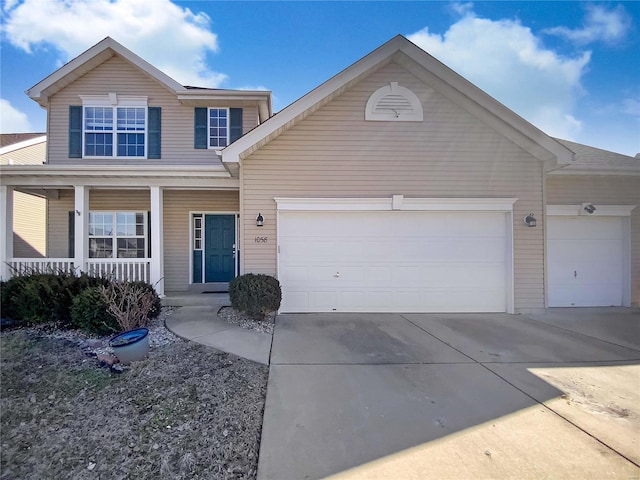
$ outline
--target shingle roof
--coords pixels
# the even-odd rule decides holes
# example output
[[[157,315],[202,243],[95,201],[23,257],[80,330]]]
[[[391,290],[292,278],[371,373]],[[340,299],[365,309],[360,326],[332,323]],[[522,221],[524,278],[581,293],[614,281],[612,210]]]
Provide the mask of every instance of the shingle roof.
[[[559,139],[555,139],[560,143],[568,148],[575,153],[574,162],[561,170],[587,170],[600,171],[604,170],[615,171],[636,171],[640,174],[640,158],[633,157],[585,145],[570,141]]]
[[[0,134],[0,148],[22,142],[28,140],[46,135],[45,133],[8,133],[6,134]]]

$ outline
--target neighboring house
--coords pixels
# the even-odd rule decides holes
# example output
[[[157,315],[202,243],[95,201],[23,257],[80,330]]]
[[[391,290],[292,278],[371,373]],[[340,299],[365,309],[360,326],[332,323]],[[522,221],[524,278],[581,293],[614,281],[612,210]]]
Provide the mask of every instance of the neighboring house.
[[[640,182],[640,160],[550,138],[412,43],[399,35],[272,117],[270,93],[183,87],[108,37],[26,92],[49,111],[47,164],[30,170],[14,166],[0,167],[3,201],[16,188],[37,187],[57,190],[60,198],[49,201],[49,261],[72,268],[148,279],[160,292],[207,291],[222,287],[238,273],[265,273],[277,276],[283,286],[282,312],[381,311],[428,312],[526,312],[550,306],[640,305]],[[0,242],[6,238],[7,222],[0,229]],[[0,252],[10,262],[5,245]]]
[[[46,212],[47,204],[46,197],[39,192],[35,193],[26,190],[15,192],[13,202],[13,249],[12,256],[16,258],[39,258],[46,257]],[[46,133],[14,133],[14,134],[0,134],[0,165],[42,165],[46,159]]]

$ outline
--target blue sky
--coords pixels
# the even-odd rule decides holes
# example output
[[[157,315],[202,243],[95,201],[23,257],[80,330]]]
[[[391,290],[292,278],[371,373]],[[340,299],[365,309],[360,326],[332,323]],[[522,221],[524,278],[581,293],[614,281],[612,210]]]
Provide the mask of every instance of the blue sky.
[[[548,134],[629,155],[640,153],[640,2],[437,2],[433,1],[393,2],[272,2],[148,0],[3,0],[1,34],[0,132],[45,131],[46,113],[23,92],[106,36],[110,36],[183,84],[227,88],[272,90],[276,112],[398,34],[402,34]]]

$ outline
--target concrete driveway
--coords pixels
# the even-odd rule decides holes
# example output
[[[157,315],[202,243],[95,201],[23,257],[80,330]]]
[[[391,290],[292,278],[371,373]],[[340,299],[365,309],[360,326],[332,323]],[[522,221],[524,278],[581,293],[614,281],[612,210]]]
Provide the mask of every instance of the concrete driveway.
[[[334,475],[340,479],[593,478],[640,478],[640,311],[628,309],[552,310],[541,316],[515,316],[503,314],[331,314],[281,315],[276,320],[258,471],[258,479],[315,479]]]

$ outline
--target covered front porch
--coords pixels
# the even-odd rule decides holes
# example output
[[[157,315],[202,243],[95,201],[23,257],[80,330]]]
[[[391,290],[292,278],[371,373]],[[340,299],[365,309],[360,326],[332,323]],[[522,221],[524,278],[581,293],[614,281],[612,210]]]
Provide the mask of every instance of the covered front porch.
[[[10,169],[3,166],[0,188],[0,277],[5,280],[16,274],[35,272],[60,272],[107,277],[118,280],[143,281],[152,284],[161,296],[166,291],[187,291],[194,282],[194,242],[193,212],[224,213],[236,217],[239,211],[238,180],[230,177],[223,167],[184,167],[181,171],[157,166],[150,168],[106,167],[74,169],[64,166],[40,165]],[[47,198],[47,253],[45,258],[22,258],[14,255],[13,230],[14,215],[25,215],[14,210],[13,199],[16,190]]]

